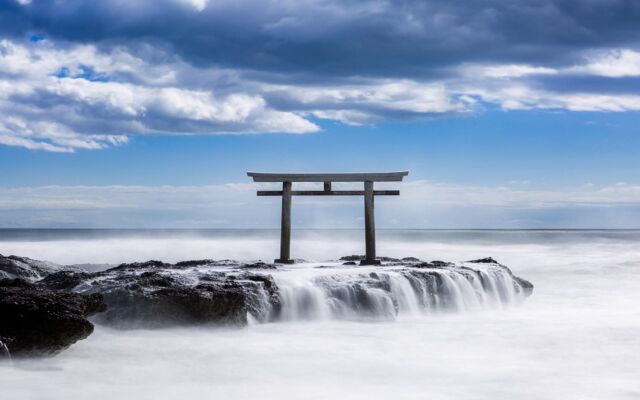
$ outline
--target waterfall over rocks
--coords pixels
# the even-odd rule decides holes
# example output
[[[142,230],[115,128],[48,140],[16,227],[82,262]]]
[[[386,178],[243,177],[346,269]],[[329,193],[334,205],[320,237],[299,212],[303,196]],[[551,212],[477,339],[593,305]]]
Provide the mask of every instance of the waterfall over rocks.
[[[92,318],[95,323],[123,329],[202,325],[209,324],[238,326],[283,321],[316,320],[370,320],[391,321],[399,318],[450,312],[471,312],[484,309],[507,307],[518,303],[531,294],[534,285],[513,275],[509,269],[490,258],[458,263],[438,261],[424,262],[413,258],[395,259],[382,257],[382,265],[372,266],[353,265],[359,256],[351,256],[339,261],[321,263],[303,262],[292,265],[277,265],[260,262],[246,263],[228,260],[194,260],[171,264],[157,261],[123,264],[98,272],[90,272],[62,266],[51,267],[46,263],[19,257],[5,258],[6,274],[37,269],[40,279],[33,278],[31,293],[44,298],[61,301],[71,294],[79,304],[92,304],[96,298],[103,299],[105,307],[90,307],[100,312]],[[16,336],[6,347],[13,353],[12,345],[20,341]],[[29,321],[34,326],[38,326],[38,321]],[[32,347],[37,349],[40,344],[35,342]],[[4,285],[10,285],[5,278]]]
[[[378,319],[387,320],[402,316],[411,316],[450,311],[461,312],[492,308],[502,308],[520,302],[531,293],[532,286],[527,282],[514,277],[507,268],[496,263],[478,265],[463,263],[434,268],[429,268],[411,266],[366,268],[358,267],[352,269],[336,268],[322,268],[323,274],[298,276],[284,273],[274,274],[274,278],[278,284],[282,305],[280,318],[285,320],[308,319]]]
[[[0,359],[11,359],[11,355],[9,350],[5,343],[0,340]]]

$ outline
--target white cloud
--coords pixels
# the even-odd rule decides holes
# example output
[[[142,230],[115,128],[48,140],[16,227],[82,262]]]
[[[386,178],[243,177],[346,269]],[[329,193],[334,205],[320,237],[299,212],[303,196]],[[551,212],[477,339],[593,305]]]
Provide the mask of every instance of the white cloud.
[[[629,49],[615,49],[606,52],[590,53],[584,56],[584,63],[562,68],[551,68],[539,66],[519,64],[498,65],[469,64],[460,68],[462,79],[449,80],[448,91],[474,96],[485,102],[498,104],[505,110],[550,109],[556,109],[574,111],[609,112],[640,111],[640,95],[614,92],[608,93],[581,91],[554,91],[552,84],[542,90],[533,78],[546,75],[555,75],[559,77],[580,75],[586,77],[599,76],[613,78],[640,76],[640,52]]]
[[[409,80],[373,80],[362,80],[356,84],[336,86],[272,85],[264,85],[263,89],[266,93],[286,99],[290,102],[297,103],[299,107],[309,109],[316,117],[336,120],[349,124],[361,124],[375,122],[385,117],[396,113],[408,115],[415,114],[423,116],[454,113],[462,113],[470,111],[468,101],[454,97],[444,84],[438,83],[425,83]]]
[[[599,52],[588,57],[586,64],[568,68],[566,72],[571,72],[584,74],[618,78],[621,77],[636,77],[640,76],[640,52],[629,49],[615,49],[604,52]]]
[[[19,146],[34,150],[45,150],[55,152],[72,152],[76,149],[101,149],[109,146],[126,144],[128,140],[126,136],[116,135],[83,135],[55,122],[43,121],[31,121],[9,116],[4,121],[0,121],[0,143],[13,146]]]
[[[188,6],[193,8],[194,10],[199,11],[203,11],[206,7],[208,3],[208,0],[176,0],[180,3]]]
[[[543,90],[538,90],[522,85],[509,85],[502,87],[494,87],[491,91],[483,88],[469,90],[486,101],[500,104],[504,110],[551,109],[560,109],[574,111],[610,112],[636,111],[640,110],[640,95],[606,94],[590,93],[586,92],[578,93],[566,93]]]
[[[127,137],[138,134],[190,134],[305,133],[319,131],[319,127],[307,118],[314,117],[353,125],[370,124],[389,119],[421,118],[475,112],[483,103],[498,104],[505,110],[556,109],[575,111],[618,112],[640,110],[640,95],[629,93],[602,93],[595,91],[554,91],[552,86],[537,85],[535,80],[552,74],[559,78],[570,75],[617,77],[640,75],[640,53],[629,49],[586,55],[583,64],[560,68],[521,64],[466,64],[443,77],[431,80],[349,77],[324,82],[290,81],[284,73],[233,70],[216,67],[197,67],[162,49],[143,44],[134,51],[117,45],[104,51],[93,45],[79,45],[43,40],[33,43],[21,43],[3,39],[0,44],[0,143],[40,150],[70,152],[80,149],[99,149],[127,142]],[[206,2],[196,2],[194,7],[206,6]]]
[[[149,64],[119,48],[105,54],[88,45],[57,48],[47,41],[23,46],[3,39],[0,43],[0,114],[6,118],[0,124],[0,143],[41,150],[69,152],[78,149],[100,149],[111,145],[126,143],[128,135],[144,133],[167,134],[261,133],[266,132],[301,133],[318,131],[317,126],[296,113],[272,109],[259,94],[248,93],[241,88],[222,90],[215,88],[194,88],[177,81],[176,75],[189,67],[177,61],[172,64]]]
[[[518,64],[509,64],[507,65],[492,65],[468,66],[461,68],[462,72],[467,75],[474,77],[503,78],[517,78],[532,75],[553,75],[558,73],[558,70],[551,68]]]
[[[453,103],[444,86],[439,84],[421,84],[414,81],[402,80],[394,81],[371,81],[358,86],[324,87],[320,88],[308,87],[285,87],[280,89],[304,104],[327,103],[338,105],[355,104],[365,104],[371,106],[378,106],[400,111],[408,111],[420,113],[440,113],[463,110],[463,106]]]

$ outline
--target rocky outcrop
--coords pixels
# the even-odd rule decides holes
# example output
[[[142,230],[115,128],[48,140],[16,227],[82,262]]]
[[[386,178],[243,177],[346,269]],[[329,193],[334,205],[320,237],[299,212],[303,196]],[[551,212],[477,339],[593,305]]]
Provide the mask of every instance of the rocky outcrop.
[[[18,278],[26,281],[33,282],[41,279],[51,273],[67,269],[72,269],[69,267],[64,267],[50,262],[35,260],[25,257],[12,256],[4,256],[0,253],[0,279],[14,279]]]
[[[488,258],[477,259],[468,261],[469,263],[482,264],[497,264],[498,262],[492,258],[490,257],[486,257]]]
[[[103,295],[108,306],[107,312],[101,315],[97,321],[114,326],[121,327],[188,325],[210,323],[237,325],[245,324],[248,312],[245,292],[239,283],[220,277],[213,279],[209,282],[190,285],[177,277],[154,271],[147,271],[137,275],[119,275],[111,276],[95,281],[88,292],[97,292]]]
[[[389,263],[407,263],[420,262],[419,258],[412,257],[396,258],[390,257],[382,256],[376,258],[382,262]],[[340,261],[353,262],[357,261],[361,261],[365,259],[365,255],[347,255],[349,256],[344,256],[339,259]]]
[[[104,271],[89,273],[72,268],[16,256],[0,257],[0,277],[19,278],[35,283],[33,290],[37,289],[43,292],[70,292],[89,295],[96,294],[102,296],[107,307],[107,311],[95,317],[96,322],[122,328],[204,324],[213,323],[224,325],[245,325],[250,317],[260,322],[277,318],[281,305],[277,286],[271,276],[254,272],[276,270],[276,265],[262,262],[242,263],[231,260],[192,260],[171,264],[153,260],[135,263],[122,264]]]
[[[66,348],[77,341],[85,338],[93,332],[93,324],[88,321],[88,317],[105,309],[101,294],[96,294],[85,296],[76,293],[62,292],[52,290],[33,284],[21,279],[2,279],[0,283],[0,342],[4,343],[3,349],[14,355],[32,355],[53,354]]]
[[[252,321],[265,322],[283,319],[328,318],[358,318],[393,319],[403,313],[439,312],[449,310],[465,311],[491,307],[502,307],[521,300],[532,293],[533,284],[512,274],[510,269],[490,258],[458,263],[439,261],[423,261],[413,257],[399,258],[381,257],[382,266],[356,267],[363,256],[345,256],[338,262],[305,267],[319,272],[310,273],[303,281],[285,279],[292,266],[279,266],[264,262],[244,263],[231,260],[190,260],[172,264],[153,260],[145,262],[122,264],[103,271],[89,272],[16,256],[0,257],[0,276],[22,276],[34,283],[21,279],[1,280],[0,289],[0,358],[5,344],[12,353],[23,354],[54,353],[87,336],[93,331],[93,325],[87,319],[91,314],[94,322],[120,328],[155,327],[208,324],[242,326]]]
[[[249,316],[259,321],[265,321],[276,317],[280,306],[278,288],[271,276],[253,273],[252,270],[267,270],[276,268],[271,264],[259,263],[243,264],[226,260],[219,262],[212,260],[197,260],[170,264],[157,261],[123,264],[101,272],[91,273],[64,271],[53,273],[37,283],[51,290],[64,290],[87,294],[102,294],[108,310],[95,317],[96,322],[120,328],[149,327],[208,324],[213,323],[221,325],[245,325]]]
[[[75,271],[57,271],[46,276],[36,283],[39,285],[52,290],[58,290],[69,291],[92,276],[90,273]]]

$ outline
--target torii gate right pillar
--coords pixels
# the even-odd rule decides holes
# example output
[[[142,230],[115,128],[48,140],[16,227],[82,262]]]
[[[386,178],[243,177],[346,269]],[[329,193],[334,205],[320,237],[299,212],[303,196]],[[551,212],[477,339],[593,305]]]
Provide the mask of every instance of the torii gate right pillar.
[[[375,223],[374,198],[373,181],[364,181],[364,208],[365,230],[365,240],[366,250],[365,259],[361,261],[361,265],[379,265],[381,261],[376,259]]]
[[[292,182],[283,182],[282,200],[281,225],[280,258],[275,260],[276,263],[288,264],[292,264],[295,262],[290,257],[291,224],[291,210]]]

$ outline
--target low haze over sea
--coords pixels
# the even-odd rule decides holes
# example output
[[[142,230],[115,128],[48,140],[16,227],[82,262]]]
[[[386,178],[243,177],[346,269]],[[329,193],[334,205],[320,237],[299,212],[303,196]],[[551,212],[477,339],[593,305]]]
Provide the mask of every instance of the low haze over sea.
[[[529,399],[627,399],[639,398],[640,332],[640,230],[378,230],[378,254],[391,257],[413,256],[425,260],[466,261],[490,256],[533,283],[535,291],[527,300],[498,305],[488,302],[475,305],[463,301],[457,309],[438,311],[419,309],[412,302],[411,291],[398,287],[408,297],[400,299],[398,316],[371,315],[367,318],[339,318],[315,306],[313,280],[326,273],[322,265],[339,268],[338,257],[363,253],[363,232],[354,230],[293,230],[292,256],[307,260],[272,273],[283,292],[283,314],[287,317],[274,322],[251,321],[245,328],[213,327],[117,330],[98,324],[93,334],[52,359],[16,359],[10,364],[0,364],[0,384],[7,399],[76,398],[103,399],[114,398],[163,399],[212,397],[257,399],[343,398],[358,399],[487,399],[506,398]],[[93,270],[106,269],[114,264],[152,259],[173,263],[192,259],[272,260],[278,251],[278,230],[0,230],[0,254],[13,254]]]

